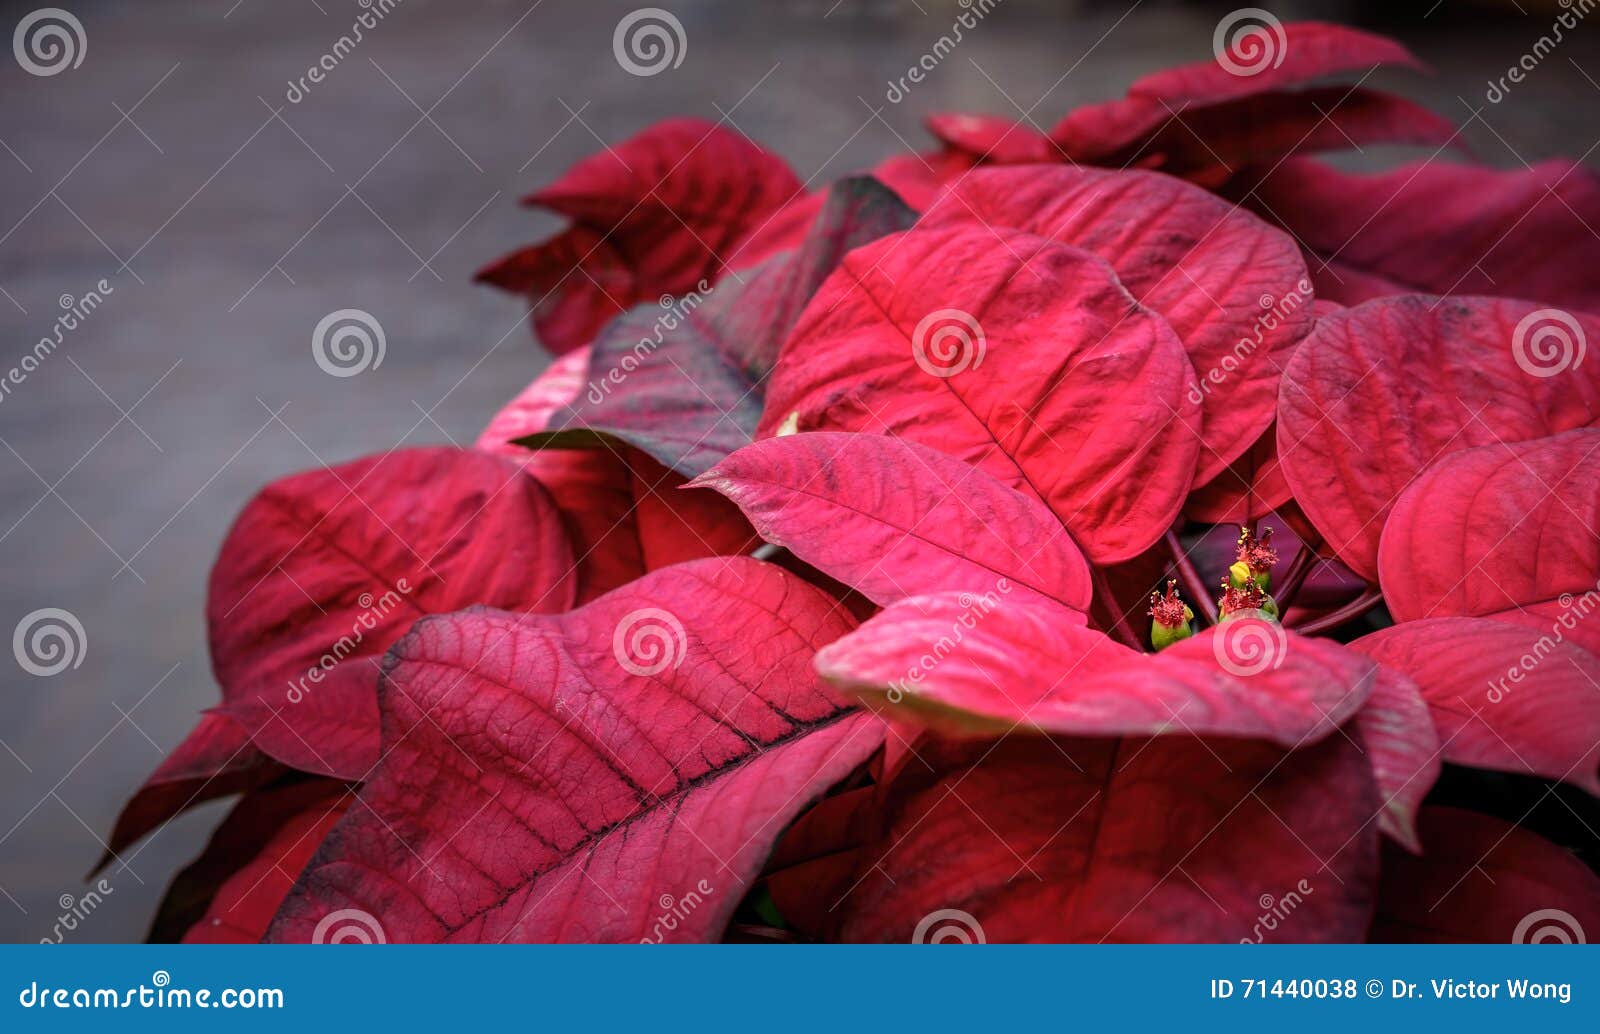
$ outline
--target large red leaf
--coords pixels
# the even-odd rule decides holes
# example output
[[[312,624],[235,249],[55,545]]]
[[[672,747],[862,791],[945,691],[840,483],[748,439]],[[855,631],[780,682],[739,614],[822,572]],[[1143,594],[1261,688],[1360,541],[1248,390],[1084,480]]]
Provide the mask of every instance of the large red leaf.
[[[383,685],[384,758],[353,809],[312,862],[270,931],[272,940],[303,942],[331,911],[355,907],[371,913],[390,941],[635,941],[645,938],[716,939],[787,823],[880,746],[883,732],[875,718],[848,710],[809,670],[813,652],[851,627],[849,618],[830,598],[776,567],[745,559],[699,561],[659,571],[566,615],[539,618],[481,608],[422,621],[388,657]]]
[[[515,459],[548,490],[566,525],[575,555],[576,602],[587,602],[655,568],[712,555],[746,553],[757,544],[752,530],[733,505],[709,492],[678,492],[685,480],[631,446],[594,439],[588,448],[555,448],[533,451],[513,441],[547,430],[552,416],[595,387],[589,379],[589,348],[560,357],[493,418],[476,443],[478,449]]]
[[[925,123],[930,133],[946,147],[967,153],[980,160],[1000,164],[1040,163],[1058,160],[1058,151],[1047,136],[1027,123],[994,116],[957,113],[937,113],[926,118]]]
[[[1497,616],[1508,611],[1558,635],[1568,635],[1590,651],[1600,651],[1600,621],[1585,620],[1597,606],[1596,598],[1580,599],[1600,583],[1600,430],[1579,430],[1515,444],[1484,446],[1448,455],[1431,466],[1399,497],[1385,525],[1377,558],[1385,602],[1396,621],[1448,616]]]
[[[259,943],[295,879],[353,800],[353,792],[342,784],[319,780],[247,796],[225,820],[200,860],[178,878],[180,882],[202,870],[233,863],[225,878],[216,886],[204,912],[182,936],[184,943]],[[261,841],[246,858],[238,858],[241,842],[252,837]]]
[[[1489,816],[1455,808],[1429,807],[1421,812],[1420,830],[1425,852],[1417,858],[1389,848],[1383,855],[1378,909],[1371,932],[1372,941],[1414,943],[1582,943],[1600,927],[1600,879],[1575,857],[1535,834]]]
[[[1238,618],[1150,655],[1135,651],[1082,624],[1080,616],[1034,602],[942,592],[896,603],[817,655],[817,668],[828,680],[874,705],[958,731],[993,733],[1017,728],[1066,735],[1150,735],[1187,733],[1264,739],[1291,748],[1326,737],[1362,707],[1373,687],[1376,667],[1366,658],[1332,641],[1298,636],[1266,621]]]
[[[942,590],[1011,594],[1054,601],[1078,611],[1087,611],[1091,593],[1089,567],[1075,543],[1044,505],[967,464],[921,445],[878,435],[817,432],[767,439],[740,450],[691,484],[713,488],[739,505],[765,540],[783,546],[813,566],[884,605],[906,596]]]
[[[1600,243],[1592,229],[1600,226],[1600,177],[1575,162],[1553,161],[1518,170],[1502,170],[1432,159],[1376,174],[1349,173],[1310,159],[1294,159],[1272,167],[1263,174],[1245,175],[1229,191],[1288,229],[1319,259],[1312,266],[1318,295],[1349,304],[1399,293],[1493,294],[1538,299],[1550,305],[1600,312],[1600,281],[1589,272],[1600,263]]]
[[[109,839],[106,853],[96,866],[96,872],[139,839],[195,805],[264,784],[284,773],[284,768],[253,747],[248,731],[233,719],[217,714],[204,714],[182,743],[172,750],[129,801],[124,805]]]
[[[1370,771],[1354,743],[1338,735],[1291,754],[1261,742],[1170,737],[1142,740],[1012,738],[971,748],[975,757],[897,795],[881,840],[862,848],[858,882],[836,906],[845,940],[902,942],[981,935],[989,942],[1354,941],[1367,931],[1377,876],[1377,844],[1370,820],[1377,807]]]
[[[1157,173],[1064,167],[1045,169],[1030,167],[976,171],[964,177],[925,214],[922,226],[969,222],[1013,227],[1092,251],[1108,262],[1137,302],[1161,314],[1181,338],[1198,378],[1204,443],[1194,476],[1198,485],[1210,480],[1246,451],[1272,423],[1280,369],[1288,353],[1312,328],[1311,284],[1298,248],[1288,236],[1197,187]]]
[[[207,610],[214,670],[225,695],[224,711],[249,730],[258,749],[294,768],[347,779],[361,779],[378,759],[377,661],[386,649],[419,617],[481,603],[543,613],[565,610],[573,602],[572,555],[564,529],[546,492],[513,463],[478,452],[441,447],[398,451],[289,477],[269,485],[248,504],[229,533],[211,577]]]
[[[552,353],[563,354],[587,345],[606,323],[621,313],[639,293],[635,275],[604,235],[582,226],[574,226],[539,244],[528,246],[505,256],[478,271],[474,280],[525,296],[531,301],[530,320],[540,342]]]
[[[1292,499],[1293,494],[1282,474],[1276,451],[1276,425],[1274,422],[1245,452],[1209,481],[1193,490],[1185,508],[1185,514],[1190,520],[1211,524],[1245,524],[1259,521]]]
[[[1091,253],[1020,232],[964,223],[896,235],[850,253],[818,293],[788,340],[771,379],[759,436],[768,437],[787,424],[803,430],[880,431],[934,446],[1042,499],[1097,563],[1135,556],[1169,529],[1187,492],[1199,445],[1194,429],[1199,412],[1195,375],[1180,341],[1163,319],[1137,305],[1108,265]]]
[[[1600,794],[1600,684],[1600,658],[1573,644],[1540,637],[1527,629],[1497,620],[1474,618],[1435,618],[1398,624],[1355,640],[1350,646],[1410,677],[1417,684],[1433,715],[1445,760],[1460,764],[1532,775],[1568,782]]]
[[[1600,319],[1506,299],[1399,296],[1374,301],[1321,318],[1289,362],[1280,390],[1277,445],[1282,469],[1301,508],[1339,558],[1370,581],[1377,581],[1379,536],[1394,501],[1426,467],[1446,454],[1481,445],[1516,442],[1600,424],[1600,363],[1578,361],[1586,340],[1600,340]],[[1565,352],[1550,332],[1565,336]]]
[[[1272,89],[1301,85],[1325,77],[1386,66],[1424,68],[1421,62],[1398,41],[1338,24],[1310,21],[1292,22],[1281,26],[1281,35],[1274,36],[1265,26],[1241,20],[1226,37],[1231,68],[1215,58],[1153,73],[1134,82],[1128,89],[1129,96],[1174,103],[1212,103]]]
[[[560,352],[586,344],[605,321],[638,303],[688,291],[702,280],[714,280],[730,259],[734,245],[804,190],[788,165],[732,129],[695,119],[667,120],[578,162],[556,182],[525,198],[525,203],[551,209],[575,220],[576,227],[543,244],[508,257],[480,272],[478,279],[540,298],[534,316],[548,348]],[[596,267],[606,275],[589,280]]]
[[[750,440],[761,415],[764,384],[783,342],[810,298],[849,250],[910,226],[916,217],[890,190],[871,178],[857,177],[836,183],[802,244],[793,252],[769,259],[758,268],[734,275],[714,288],[702,282],[699,293],[632,310],[606,327],[591,351],[589,389],[551,419],[551,429],[518,441],[535,448],[591,442],[597,434],[629,443],[674,471],[693,477]]]
[[[1443,766],[1439,738],[1426,700],[1415,682],[1395,669],[1379,665],[1370,698],[1356,715],[1356,724],[1371,762],[1383,810],[1378,816],[1379,828],[1413,852],[1421,850],[1416,827],[1417,811],[1436,782]]]

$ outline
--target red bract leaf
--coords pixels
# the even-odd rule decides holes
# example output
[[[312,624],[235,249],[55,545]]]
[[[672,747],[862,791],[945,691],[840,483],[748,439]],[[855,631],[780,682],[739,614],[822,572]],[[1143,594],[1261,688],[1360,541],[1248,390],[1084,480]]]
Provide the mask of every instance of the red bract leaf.
[[[234,853],[225,838],[245,834],[234,828],[248,824],[255,825],[257,834],[267,837],[252,856],[235,865],[229,877],[218,886],[206,910],[181,939],[186,943],[259,943],[292,885],[327,835],[353,800],[353,793],[342,784],[316,781],[245,798],[230,814],[207,849],[207,857],[218,849],[224,857]]]
[[[1579,363],[1586,340],[1600,340],[1600,320],[1505,299],[1401,296],[1377,300],[1319,319],[1286,368],[1280,393],[1277,444],[1282,468],[1300,506],[1339,558],[1369,581],[1377,581],[1379,537],[1393,502],[1428,465],[1450,453],[1481,445],[1516,442],[1600,424],[1600,363]]]
[[[257,495],[236,520],[212,573],[207,606],[214,671],[223,689],[226,712],[252,733],[256,746],[281,762],[306,771],[349,779],[362,778],[378,757],[377,660],[418,617],[482,602],[541,613],[564,610],[573,603],[572,553],[557,513],[543,489],[512,463],[481,453],[442,447],[399,451],[281,479]]]
[[[268,937],[278,941],[305,942],[318,921],[337,909],[357,906],[373,915],[390,941],[706,940],[717,937],[787,823],[882,744],[876,719],[848,711],[809,670],[813,651],[851,627],[848,617],[825,595],[775,567],[741,559],[700,561],[657,572],[565,616],[535,617],[481,609],[421,621],[384,662],[384,760],[287,901]]]
[[[1373,144],[1405,144],[1446,147],[1459,137],[1459,129],[1450,121],[1407,99],[1378,91],[1340,86],[1293,92],[1260,94],[1213,106],[1178,113],[1139,146],[1163,157],[1159,168],[1209,186],[1219,185],[1252,162],[1270,166],[1297,154],[1354,149]]]
[[[848,250],[910,226],[916,216],[886,188],[870,178],[854,178],[837,183],[801,247],[714,289],[702,282],[699,293],[631,311],[608,326],[592,349],[589,390],[554,418],[554,429],[517,440],[530,448],[591,443],[597,433],[635,446],[677,473],[695,476],[748,442],[761,416],[762,383],[777,358],[779,347],[811,297]]]
[[[740,505],[760,535],[881,604],[930,591],[959,590],[981,594],[999,591],[1055,602],[1079,611],[1087,610],[1091,594],[1088,564],[1059,521],[1043,504],[960,461],[920,445],[877,435],[821,432],[768,439],[742,449],[690,484],[714,489]]]
[[[924,215],[923,226],[977,222],[1020,229],[1092,251],[1108,262],[1137,302],[1161,314],[1181,339],[1200,382],[1193,396],[1201,404],[1204,446],[1194,475],[1197,483],[1207,482],[1250,447],[1272,422],[1280,368],[1289,350],[1312,329],[1311,284],[1297,245],[1286,235],[1200,189],[1161,174],[1060,167],[978,170],[964,177]]]
[[[967,224],[896,235],[850,253],[801,318],[771,378],[759,436],[770,437],[795,413],[800,430],[880,431],[932,445],[1044,500],[1093,560],[1107,563],[1135,555],[1167,531],[1186,495],[1199,444],[1191,428],[1198,416],[1196,380],[1181,343],[1163,319],[1137,306],[1109,266],[1092,254],[1027,234]]]
[[[639,294],[635,276],[613,246],[599,233],[577,225],[541,243],[520,249],[479,270],[474,279],[527,297],[532,304],[530,318],[536,335],[547,350],[558,355],[587,345],[607,322],[619,314]]]
[[[524,201],[570,216],[578,225],[556,238],[502,260],[481,273],[478,278],[525,294],[555,292],[540,303],[552,315],[544,321],[535,313],[541,332],[555,331],[556,337],[545,341],[554,352],[584,345],[607,319],[640,302],[687,291],[702,280],[715,280],[735,244],[804,190],[788,165],[735,131],[692,118],[665,121],[577,163],[553,184],[530,195]],[[598,287],[582,274],[596,264],[607,273]],[[599,262],[596,244],[603,244],[607,256]]]
[[[1281,25],[1281,35],[1274,37],[1266,27],[1242,22],[1226,38],[1231,69],[1215,58],[1150,74],[1130,85],[1128,96],[1179,103],[1209,103],[1304,83],[1348,72],[1368,71],[1383,65],[1421,69],[1426,67],[1403,45],[1392,39],[1340,25],[1306,20]]]
[[[974,167],[976,162],[972,155],[958,151],[945,151],[926,154],[897,155],[883,161],[870,170],[872,176],[891,188],[908,206],[918,211],[924,211],[934,202],[945,186]]]
[[[1535,834],[1489,816],[1455,808],[1431,807],[1421,810],[1420,829],[1425,852],[1418,858],[1387,848],[1382,860],[1378,907],[1371,933],[1372,941],[1411,943],[1582,943],[1585,932],[1600,928],[1600,878],[1567,852]]]
[[[1283,475],[1276,453],[1276,426],[1275,422],[1247,451],[1208,482],[1194,489],[1185,507],[1185,516],[1197,522],[1219,524],[1245,524],[1258,521],[1292,499],[1293,495]]]
[[[942,113],[927,116],[925,124],[930,133],[945,146],[967,153],[977,159],[998,164],[1038,163],[1059,160],[1055,147],[1047,136],[1028,124],[994,116],[956,113]]]
[[[286,771],[252,745],[249,733],[235,721],[219,714],[205,714],[180,745],[173,750],[121,810],[108,843],[106,854],[97,862],[95,873],[143,836],[195,805],[262,785]]]
[[[746,553],[758,543],[736,507],[711,493],[678,493],[684,479],[630,446],[593,441],[590,448],[554,448],[535,452],[512,441],[546,430],[551,417],[586,391],[589,368],[589,348],[559,358],[495,417],[476,442],[476,448],[515,459],[547,489],[560,512],[576,554],[576,603],[587,602],[658,567],[712,555]]]
[[[1398,499],[1385,525],[1378,556],[1385,602],[1396,621],[1448,616],[1498,616],[1507,611],[1549,631],[1564,632],[1593,652],[1600,643],[1600,622],[1584,622],[1594,600],[1563,622],[1576,597],[1595,592],[1600,579],[1600,445],[1600,431],[1580,430],[1510,445],[1489,445],[1449,455],[1428,468]]]
[[[842,897],[849,888],[859,864],[860,847],[876,837],[879,820],[878,786],[863,786],[823,800],[800,817],[777,844],[766,868],[765,883],[787,925],[814,939],[825,935],[831,921],[827,908]]]
[[[817,655],[817,669],[829,680],[870,704],[959,732],[1004,733],[1015,728],[1068,735],[1152,735],[1182,733],[1262,738],[1291,748],[1323,738],[1361,708],[1373,686],[1375,668],[1370,661],[1334,642],[1297,636],[1268,621],[1239,618],[1151,654],[1134,651],[1083,625],[1077,614],[1027,601],[941,592],[896,603]]]
[[[1312,267],[1318,294],[1351,305],[1377,297],[1414,291],[1457,294],[1494,294],[1539,299],[1552,305],[1600,312],[1600,281],[1589,272],[1600,263],[1600,243],[1589,228],[1600,226],[1600,177],[1574,162],[1545,162],[1527,169],[1510,171],[1431,160],[1408,164],[1381,174],[1351,174],[1313,160],[1298,159],[1279,164],[1263,175],[1241,177],[1239,189],[1229,191],[1288,229],[1320,258]]]
[[[1286,757],[1278,747],[1251,741],[1165,737],[1153,741],[1090,739],[1013,739],[972,748],[979,759],[951,767],[930,784],[897,795],[883,838],[862,848],[860,882],[837,907],[846,940],[909,942],[980,936],[991,942],[1087,942],[1256,941],[1275,936],[1298,941],[1349,942],[1366,932],[1376,880],[1377,846],[1369,821],[1377,806],[1370,771],[1355,745],[1338,735]],[[1296,904],[1280,926],[1271,909],[1279,899]],[[1277,935],[1260,923],[1270,917]]]
[[[1600,695],[1594,688],[1600,681],[1600,658],[1574,645],[1496,620],[1469,618],[1437,618],[1403,623],[1356,639],[1350,646],[1412,678],[1429,704],[1446,761],[1569,782],[1600,794]]]
[[[1416,813],[1439,776],[1443,764],[1439,740],[1427,702],[1414,682],[1395,669],[1379,665],[1370,697],[1356,716],[1356,724],[1371,762],[1383,810],[1378,817],[1379,828],[1413,852],[1422,850],[1416,830]]]

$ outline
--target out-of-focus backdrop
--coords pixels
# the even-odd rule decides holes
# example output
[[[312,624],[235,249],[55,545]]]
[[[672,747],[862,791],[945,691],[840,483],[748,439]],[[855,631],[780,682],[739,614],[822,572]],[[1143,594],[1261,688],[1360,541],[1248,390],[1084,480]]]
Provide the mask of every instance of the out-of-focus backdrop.
[[[544,366],[515,300],[469,283],[479,264],[556,227],[514,202],[580,157],[668,115],[725,118],[819,184],[925,140],[919,118],[940,109],[1030,115],[1047,128],[1075,104],[1119,95],[1132,78],[1167,65],[1210,57],[1213,29],[1233,5],[1130,0],[1002,0],[922,84],[893,104],[885,90],[950,27],[957,0],[661,0],[685,28],[682,65],[648,79],[629,74],[613,56],[613,30],[638,4],[605,0],[63,0],[82,33],[57,41],[78,51],[52,75],[30,73],[26,49],[0,57],[0,369],[10,369],[93,292],[99,304],[0,401],[0,634],[45,607],[69,612],[83,628],[73,665],[45,678],[0,652],[0,939],[48,938],[98,855],[120,804],[217,698],[206,652],[203,607],[207,571],[232,516],[262,484],[285,473],[408,444],[471,440],[496,408]],[[1593,160],[1600,129],[1600,25],[1582,25],[1495,105],[1485,90],[1551,26],[1555,0],[1262,3],[1280,17],[1340,20],[1398,35],[1434,67],[1434,75],[1383,73],[1374,79],[1466,124],[1463,138],[1483,161],[1511,168],[1561,154]],[[168,878],[197,852],[225,805],[215,802],[167,826],[110,869],[106,900],[71,936],[89,942],[140,938]],[[346,307],[372,313],[386,331],[385,361],[354,378],[329,377],[312,359],[311,333],[323,316]],[[370,9],[388,12],[319,82],[296,97],[292,86]],[[8,37],[38,15],[35,3],[0,3]],[[1373,152],[1343,159],[1367,165],[1397,157]]]

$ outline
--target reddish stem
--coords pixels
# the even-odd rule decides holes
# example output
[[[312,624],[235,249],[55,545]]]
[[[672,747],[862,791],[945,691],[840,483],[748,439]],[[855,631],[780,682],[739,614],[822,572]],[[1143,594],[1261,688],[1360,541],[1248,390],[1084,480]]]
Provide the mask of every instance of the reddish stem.
[[[1116,616],[1111,630],[1127,645],[1136,650],[1145,650],[1144,645],[1136,632],[1128,622],[1126,614],[1117,615],[1118,606],[1109,581],[1100,567],[1091,564],[1090,568],[1095,595],[1101,599],[1108,612]]]
[[[1215,625],[1218,620],[1218,610],[1208,588],[1186,553],[1175,531],[1170,530],[1166,533],[1165,540],[1185,589],[1194,599],[1193,606],[1203,614],[1209,624]]]
[[[1382,591],[1370,588],[1348,603],[1328,613],[1299,625],[1290,626],[1293,630],[1302,635],[1312,635],[1338,627],[1366,613],[1382,602]]]
[[[1317,556],[1315,550],[1302,543],[1286,572],[1281,586],[1274,596],[1281,614],[1287,614],[1289,607],[1308,577],[1317,561]]]

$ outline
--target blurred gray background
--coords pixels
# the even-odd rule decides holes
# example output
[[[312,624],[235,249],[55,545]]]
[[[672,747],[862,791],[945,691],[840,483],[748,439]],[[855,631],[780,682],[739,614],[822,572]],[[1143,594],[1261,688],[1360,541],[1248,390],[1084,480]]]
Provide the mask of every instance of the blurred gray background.
[[[0,634],[42,607],[65,608],[82,622],[87,643],[80,667],[37,678],[0,652],[0,938],[31,941],[50,935],[65,895],[77,895],[121,804],[217,697],[203,641],[205,576],[231,517],[262,484],[287,472],[406,444],[472,439],[495,409],[544,366],[515,300],[469,283],[479,264],[555,229],[555,220],[517,207],[514,200],[581,157],[664,116],[729,114],[739,128],[821,183],[924,140],[919,117],[947,108],[1014,115],[1018,104],[1045,128],[1078,103],[1117,96],[1140,73],[1209,56],[1213,27],[1234,4],[1006,0],[900,105],[885,105],[885,88],[951,26],[954,0],[662,0],[684,23],[688,44],[682,67],[648,79],[631,76],[612,58],[612,30],[638,4],[608,0],[404,0],[301,103],[287,104],[286,89],[353,24],[357,0],[68,1],[86,34],[82,65],[45,77],[28,74],[12,54],[0,55],[0,370],[11,367],[54,327],[62,308],[108,281],[105,303],[0,404]],[[1593,161],[1600,123],[1600,26],[1583,26],[1499,105],[1484,107],[1484,89],[1550,27],[1553,2],[1262,3],[1280,16],[1337,19],[1397,34],[1437,69],[1433,78],[1399,72],[1374,78],[1468,124],[1464,136],[1483,161],[1508,168],[1562,154]],[[197,852],[226,805],[198,809],[128,853],[105,902],[72,937],[86,942],[140,939],[169,877]],[[346,380],[326,375],[311,359],[310,334],[322,316],[342,307],[370,311],[387,331],[383,366]],[[0,2],[8,37],[37,5]],[[1358,165],[1400,156],[1353,155]]]

